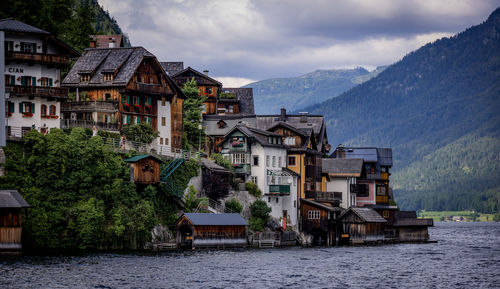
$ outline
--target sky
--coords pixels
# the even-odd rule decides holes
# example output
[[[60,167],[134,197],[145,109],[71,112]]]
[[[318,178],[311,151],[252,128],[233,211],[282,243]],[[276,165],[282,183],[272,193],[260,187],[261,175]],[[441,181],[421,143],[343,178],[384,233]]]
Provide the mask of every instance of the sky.
[[[383,65],[389,65],[399,60],[407,54],[430,42],[459,33],[469,27],[482,23],[499,4],[498,0],[349,0],[201,0],[99,0],[100,5],[113,16],[124,32],[128,35],[133,46],[142,46],[155,55],[161,61],[184,61],[184,67],[189,66],[199,71],[208,70],[210,76],[222,82],[225,87],[238,87],[254,81],[274,78],[299,76],[318,69],[337,69],[361,66],[370,70]]]

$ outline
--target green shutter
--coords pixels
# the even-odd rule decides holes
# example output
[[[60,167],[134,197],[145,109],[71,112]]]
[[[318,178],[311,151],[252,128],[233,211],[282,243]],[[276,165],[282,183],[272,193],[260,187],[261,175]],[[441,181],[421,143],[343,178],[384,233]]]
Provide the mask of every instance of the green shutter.
[[[11,77],[10,75],[11,79],[11,83],[9,84],[14,85],[15,85],[15,80],[16,82],[15,77],[13,74]]]
[[[30,85],[35,86],[36,86],[36,77],[32,77],[32,84]]]
[[[23,113],[23,103],[19,103],[19,113]]]
[[[130,95],[127,95],[127,104],[130,104]]]
[[[52,87],[53,85],[53,79],[51,78],[49,78],[49,86]]]
[[[148,105],[151,105],[151,100],[152,100],[150,95],[148,98]]]
[[[127,124],[131,123],[130,122],[130,115],[127,115]]]
[[[122,104],[125,104],[126,100],[126,95],[122,95]]]
[[[23,76],[21,76],[21,85],[23,85],[24,87],[25,83],[25,77]]]
[[[34,115],[35,111],[35,104],[33,103],[31,103],[31,113],[33,113]]]

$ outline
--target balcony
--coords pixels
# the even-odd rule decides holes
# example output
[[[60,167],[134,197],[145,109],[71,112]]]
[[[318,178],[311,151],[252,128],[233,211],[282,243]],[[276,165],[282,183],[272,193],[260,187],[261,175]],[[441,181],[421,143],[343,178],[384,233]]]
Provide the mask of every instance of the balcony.
[[[16,86],[7,86],[5,91],[10,91],[11,95],[23,96],[42,97],[47,97],[62,98],[67,97],[68,93],[67,88],[55,87],[47,87],[25,86],[20,86],[14,85]]]
[[[389,196],[387,195],[377,195],[376,198],[376,204],[388,204],[389,202]]]
[[[5,61],[13,61],[33,63],[49,64],[56,65],[65,66],[69,64],[69,56],[47,54],[33,53],[13,51],[6,51]]]
[[[310,191],[306,191],[306,199],[312,199],[319,202],[341,202],[342,200],[342,193],[340,192],[330,192]]]
[[[118,111],[118,101],[81,101],[79,102],[68,102],[62,103],[61,107],[61,111],[66,112],[95,112],[93,111],[102,112],[114,112]]]
[[[251,174],[251,168],[249,164],[233,164],[234,171],[235,173],[244,174]]]
[[[351,184],[350,187],[350,192],[355,194],[359,197],[368,197],[369,193],[369,186],[366,184]]]
[[[157,84],[141,83],[137,82],[133,84],[131,89],[135,91],[144,93],[149,94],[167,94],[172,93],[166,89],[161,84]]]
[[[320,166],[310,165],[306,165],[305,168],[305,177],[307,178],[311,178],[311,181],[321,182],[322,171],[322,167]]]
[[[269,185],[269,195],[290,195],[290,185]]]
[[[375,180],[380,180],[381,178],[381,174],[379,173],[367,173],[366,175],[366,179]]]
[[[113,131],[117,131],[119,130],[118,123],[98,122],[91,121],[87,120],[76,120],[64,119],[60,121],[60,128],[63,129],[77,127],[87,128],[91,128],[95,125],[99,130]]]

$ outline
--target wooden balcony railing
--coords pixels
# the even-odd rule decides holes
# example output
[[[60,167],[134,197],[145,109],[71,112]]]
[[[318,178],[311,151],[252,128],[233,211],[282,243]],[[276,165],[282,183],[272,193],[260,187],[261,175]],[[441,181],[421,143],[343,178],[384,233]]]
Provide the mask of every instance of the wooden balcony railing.
[[[269,185],[269,194],[272,195],[290,195],[290,185]]]
[[[95,125],[99,130],[115,131],[119,131],[119,127],[118,123],[104,122],[97,122],[86,120],[80,120],[62,119],[60,122],[60,128],[63,129],[76,127],[91,128]]]
[[[59,55],[46,54],[34,53],[23,52],[11,51],[7,51],[5,56],[6,61],[23,61],[35,63],[49,64],[62,65],[68,65],[69,61],[69,56]]]
[[[157,94],[167,94],[168,92],[161,84],[157,84],[141,83],[137,82],[133,84],[132,89],[135,91],[146,93]]]
[[[10,91],[11,95],[28,96],[40,96],[47,97],[47,96],[60,98],[61,97],[67,97],[68,93],[68,89],[59,87],[48,87],[26,86],[20,86],[14,85],[16,86],[7,86],[5,90]]]
[[[387,173],[381,173],[380,176],[381,179],[384,180],[389,180],[389,175],[391,174]]]
[[[61,111],[65,112],[80,111],[93,111],[112,112],[118,110],[118,101],[81,101],[79,102],[66,102],[62,103],[61,107]]]
[[[310,191],[306,191],[306,199],[312,199],[316,201],[323,202],[341,202],[342,200],[342,193],[340,192],[330,192]]]
[[[389,196],[387,195],[377,195],[376,198],[376,203],[379,204],[388,204],[389,202]]]

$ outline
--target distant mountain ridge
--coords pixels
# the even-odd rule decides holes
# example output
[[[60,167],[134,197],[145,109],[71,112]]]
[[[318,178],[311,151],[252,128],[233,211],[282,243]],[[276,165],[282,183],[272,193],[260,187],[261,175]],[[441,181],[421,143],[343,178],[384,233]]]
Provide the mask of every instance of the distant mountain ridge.
[[[375,76],[385,69],[384,65],[371,72],[362,67],[347,69],[317,70],[298,77],[282,78],[276,78],[259,81],[243,86],[253,88],[255,108],[257,114],[271,114],[279,112],[280,108],[284,106],[288,110],[299,110],[307,106],[318,103],[333,97],[337,96],[355,86],[366,81]]]
[[[377,76],[337,97],[304,109],[310,113],[326,115],[329,142],[333,145],[341,143],[348,145],[392,147],[395,160],[392,178],[396,201],[404,209],[451,210],[472,209],[484,212],[500,212],[500,7],[483,23],[451,37],[441,39],[420,48],[386,69]]]

